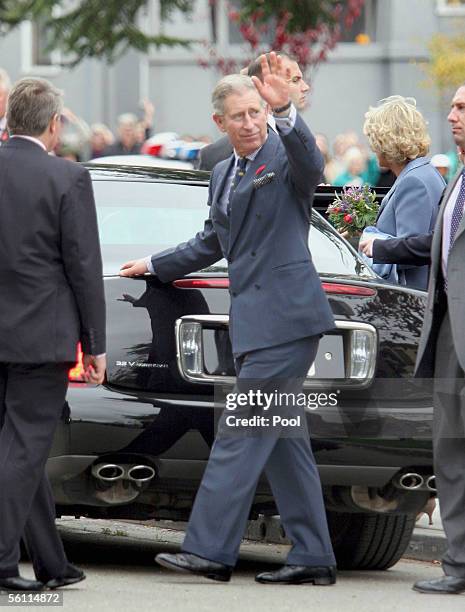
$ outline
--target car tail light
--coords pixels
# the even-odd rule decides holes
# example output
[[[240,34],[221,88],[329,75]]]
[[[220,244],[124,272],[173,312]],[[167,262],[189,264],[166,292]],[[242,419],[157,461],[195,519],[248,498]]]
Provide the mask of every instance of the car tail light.
[[[77,348],[76,363],[73,368],[69,370],[68,376],[69,382],[85,382],[84,375],[83,355],[82,348],[79,342]]]
[[[368,287],[356,285],[352,285],[340,283],[327,283],[323,282],[322,286],[326,294],[352,295],[357,296],[376,296],[376,290]]]
[[[173,286],[186,289],[203,289],[210,288],[229,289],[229,278],[187,278],[173,281]],[[338,283],[329,283],[323,282],[322,285],[325,293],[333,295],[348,295],[366,297],[371,297],[376,295],[376,290],[368,287],[363,286]]]
[[[229,278],[209,278],[197,279],[187,278],[183,279],[175,280],[172,284],[176,287],[180,288],[195,289],[216,288],[229,289]]]

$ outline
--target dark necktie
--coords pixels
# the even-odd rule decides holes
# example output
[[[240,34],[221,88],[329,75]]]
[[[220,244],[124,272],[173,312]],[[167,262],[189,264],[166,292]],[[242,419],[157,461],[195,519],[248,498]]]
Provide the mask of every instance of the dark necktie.
[[[227,215],[230,216],[231,208],[231,202],[235,191],[237,187],[245,173],[246,165],[248,160],[246,157],[242,157],[238,160],[236,172],[232,183],[228,198]]]
[[[453,211],[451,219],[450,234],[450,240],[448,252],[448,257],[452,249],[456,234],[463,217],[464,212],[465,200],[465,168],[463,168],[461,176],[462,180],[461,185],[459,192]],[[444,287],[447,292],[447,278],[444,281]]]

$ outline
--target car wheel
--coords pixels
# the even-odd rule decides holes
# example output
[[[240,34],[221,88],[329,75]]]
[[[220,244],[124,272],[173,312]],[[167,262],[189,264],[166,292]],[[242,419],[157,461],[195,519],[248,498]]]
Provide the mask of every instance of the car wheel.
[[[401,557],[409,544],[415,524],[415,515],[389,515],[362,513],[346,513],[329,511],[328,516],[328,522],[338,569],[385,570],[393,566]]]

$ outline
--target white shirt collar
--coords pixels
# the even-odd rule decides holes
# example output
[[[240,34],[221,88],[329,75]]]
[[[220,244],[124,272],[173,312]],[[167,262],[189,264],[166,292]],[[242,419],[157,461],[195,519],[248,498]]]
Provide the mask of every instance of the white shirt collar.
[[[42,141],[37,138],[31,136],[25,135],[13,135],[9,138],[22,138],[30,141],[38,145],[45,151],[47,151],[46,147]]]

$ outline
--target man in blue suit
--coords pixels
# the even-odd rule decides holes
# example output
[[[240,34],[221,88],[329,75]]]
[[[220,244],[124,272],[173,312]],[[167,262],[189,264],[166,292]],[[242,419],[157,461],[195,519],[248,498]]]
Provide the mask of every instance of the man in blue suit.
[[[320,335],[334,327],[333,316],[312,261],[308,243],[313,193],[322,176],[323,160],[311,133],[292,105],[281,59],[271,52],[270,65],[262,55],[262,80],[241,75],[230,75],[220,80],[213,93],[214,119],[219,128],[228,135],[234,150],[232,157],[214,166],[209,190],[210,214],[203,230],[191,240],[154,256],[122,265],[121,276],[132,276],[150,271],[166,282],[210,265],[224,256],[228,259],[231,297],[230,334],[236,368],[238,392],[257,390],[298,393],[316,355]],[[181,553],[157,555],[158,563],[171,569],[196,573],[216,580],[229,581],[236,560],[260,474],[264,469],[273,491],[285,530],[293,545],[285,565],[277,571],[259,574],[256,578],[258,582],[332,584],[336,581],[335,561],[327,525],[321,485],[305,427],[287,432],[285,427],[264,427],[259,431],[229,426],[231,412],[225,411],[219,422],[219,430],[193,507]],[[267,129],[268,107],[276,118],[277,132]],[[292,406],[292,414],[298,414],[297,406]]]

